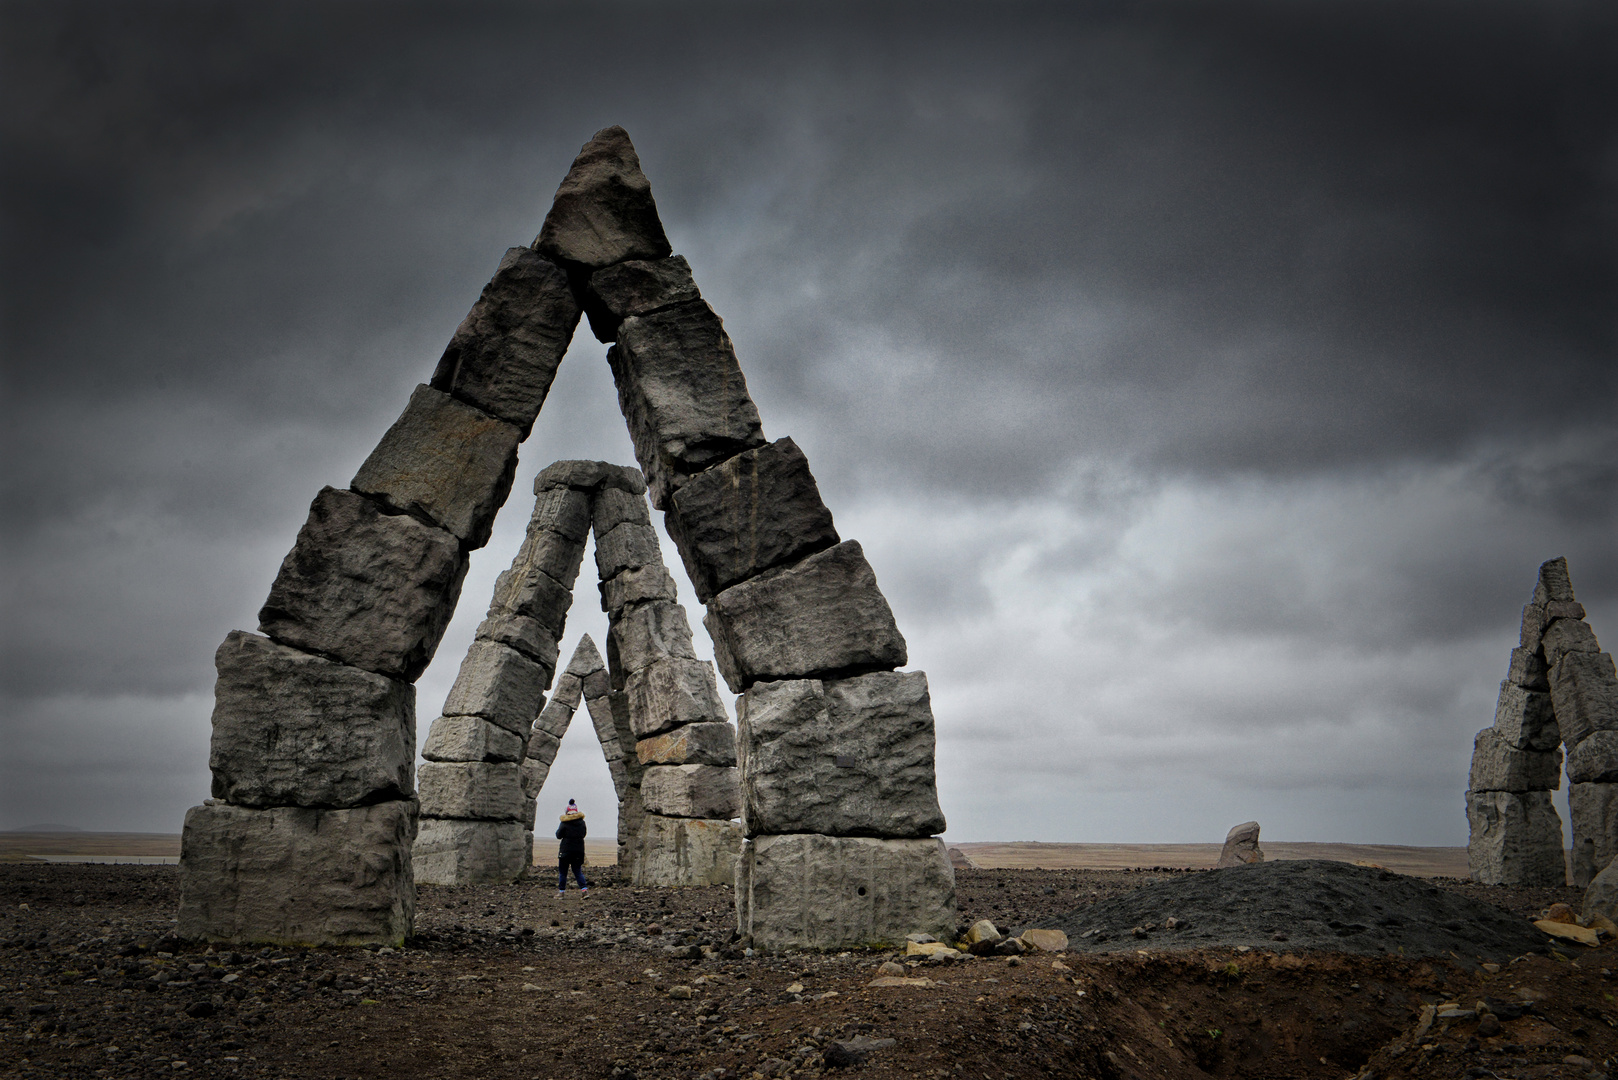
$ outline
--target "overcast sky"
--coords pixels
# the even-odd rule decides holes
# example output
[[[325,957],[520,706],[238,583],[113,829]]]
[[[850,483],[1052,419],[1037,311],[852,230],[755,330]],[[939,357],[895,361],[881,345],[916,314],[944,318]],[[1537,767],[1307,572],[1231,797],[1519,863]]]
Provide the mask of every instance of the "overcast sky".
[[[213,651],[228,630],[256,628],[256,612],[318,488],[345,484],[437,358],[508,245],[530,243],[579,145],[614,122],[630,130],[672,241],[732,334],[769,438],[791,435],[807,453],[842,536],[861,540],[934,696],[940,794],[953,840],[1212,842],[1251,817],[1270,839],[1461,845],[1472,734],[1487,725],[1539,562],[1563,554],[1598,637],[1618,645],[1617,12],[1609,3],[1329,0],[1283,3],[177,4],[4,1],[0,11],[4,620],[0,624],[0,829],[43,823],[170,832],[206,794]],[[559,457],[634,462],[601,347],[582,327],[521,459],[518,483],[418,696],[423,738],[528,518],[532,474]],[[612,834],[611,787],[587,723],[573,729],[539,804],[542,823],[577,796],[599,836]],[[586,573],[564,645],[606,626]]]

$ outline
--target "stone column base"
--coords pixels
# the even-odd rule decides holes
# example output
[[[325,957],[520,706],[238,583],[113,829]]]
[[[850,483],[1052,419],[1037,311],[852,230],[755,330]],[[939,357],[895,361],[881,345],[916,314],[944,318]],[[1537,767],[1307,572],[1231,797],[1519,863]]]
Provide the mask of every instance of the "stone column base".
[[[647,812],[643,815],[641,832],[632,865],[631,882],[637,886],[692,886],[731,885],[735,882],[737,858],[741,848],[742,835],[740,825],[732,821],[668,817]]]
[[[1586,889],[1595,877],[1618,857],[1618,784],[1602,783],[1576,783],[1570,785],[1570,809],[1573,843],[1572,869],[1574,886]]]
[[[517,881],[532,863],[532,833],[525,822],[422,818],[412,853],[415,879],[418,883],[440,885],[506,884]]]
[[[1537,887],[1560,887],[1566,883],[1561,822],[1549,791],[1512,792],[1496,791],[1469,791],[1466,798],[1470,835],[1468,850],[1470,877],[1483,884],[1507,884]]]

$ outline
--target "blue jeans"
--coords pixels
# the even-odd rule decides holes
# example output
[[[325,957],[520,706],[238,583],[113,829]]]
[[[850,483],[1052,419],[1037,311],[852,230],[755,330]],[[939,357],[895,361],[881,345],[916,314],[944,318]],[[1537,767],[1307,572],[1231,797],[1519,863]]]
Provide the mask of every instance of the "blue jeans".
[[[582,856],[577,857],[560,857],[559,862],[559,891],[566,891],[568,870],[572,867],[578,886],[582,890],[588,888],[588,883],[582,871]]]

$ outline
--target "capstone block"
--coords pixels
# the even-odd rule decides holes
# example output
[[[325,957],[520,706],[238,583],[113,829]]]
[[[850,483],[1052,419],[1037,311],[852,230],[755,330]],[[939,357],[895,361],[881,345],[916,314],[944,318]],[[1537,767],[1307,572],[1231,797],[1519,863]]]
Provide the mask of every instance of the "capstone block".
[[[604,128],[585,144],[559,187],[541,230],[533,245],[540,254],[569,266],[597,269],[628,260],[660,259],[672,254],[648,183],[627,133],[619,126]]]
[[[260,631],[280,643],[327,656],[367,670],[413,682],[429,663],[453,613],[468,564],[456,536],[401,514],[387,515],[371,500],[357,493],[322,488],[260,611]]]
[[[1596,875],[1613,863],[1618,855],[1618,784],[1602,783],[1571,783],[1569,797],[1573,847],[1572,858],[1573,884],[1581,889],[1587,887]]]
[[[1618,729],[1618,670],[1610,653],[1586,652],[1570,652],[1552,667],[1550,675],[1551,697],[1562,738],[1568,746],[1577,746],[1597,731]]]
[[[526,819],[524,812],[529,802],[521,789],[520,770],[516,763],[473,763],[427,762],[419,766],[418,787],[422,817],[497,820],[532,821],[532,810],[528,808]]]
[[[1533,887],[1562,887],[1566,882],[1561,823],[1549,791],[1514,792],[1484,791],[1467,793],[1467,813],[1470,831],[1468,854],[1471,879],[1484,884],[1509,884]]]
[[[643,475],[635,468],[601,461],[563,460],[548,466],[537,475],[534,485],[535,494],[558,488],[568,487],[587,492],[603,487],[617,487],[632,494],[644,495],[647,489]]]
[[[583,635],[570,660],[567,673],[581,680],[594,673],[606,670],[606,665],[590,636]]]
[[[448,886],[495,884],[508,884],[517,881],[532,863],[532,841],[522,822],[432,819],[422,819],[412,854],[414,876],[417,883]]]
[[[721,591],[772,568],[787,564],[840,542],[829,511],[824,504],[804,454],[789,437],[740,454],[690,478],[672,497],[666,525],[680,552],[699,601],[706,603]]]
[[[1565,557],[1558,557],[1542,564],[1540,568],[1534,598],[1536,603],[1547,603],[1553,601],[1573,601],[1574,596]]]
[[[490,282],[456,331],[434,371],[430,385],[515,426],[525,439],[543,403],[578,322],[579,310],[564,271],[527,248],[509,248]]]
[[[719,699],[712,669],[707,662],[689,658],[669,657],[647,665],[629,676],[625,688],[632,739],[639,741],[687,724],[721,723],[728,721],[723,706]]]
[[[544,689],[549,685],[551,674],[546,668],[513,649],[494,642],[473,640],[442,710],[446,716],[479,716],[524,738],[545,703]]]
[[[445,762],[517,762],[523,757],[524,747],[522,736],[476,716],[441,716],[433,722],[421,755],[426,761]]]
[[[937,799],[934,768],[935,734],[925,673],[879,672],[843,680],[793,680],[753,684],[738,707],[738,748],[745,834],[817,833],[834,836],[922,837],[944,832],[946,822]]]
[[[737,763],[735,729],[727,722],[698,722],[684,725],[662,734],[638,740],[635,745],[636,756],[642,765],[676,765],[699,764],[735,767]]]
[[[347,665],[335,663],[246,632],[231,631],[215,654],[216,680],[210,760],[213,796],[247,807],[277,806],[346,807],[412,796],[415,748],[414,688],[410,684]]]
[[[465,542],[467,549],[481,548],[487,543],[495,517],[510,492],[515,474],[520,431],[514,426],[424,385],[416,387],[406,408],[359,469],[351,483],[351,489],[378,498],[397,510],[423,515]]]
[[[671,817],[701,818],[726,820],[737,817],[740,812],[740,791],[736,768],[727,766],[690,764],[686,765],[658,765],[645,768],[640,785],[641,797],[648,812]]]
[[[1601,730],[1592,733],[1567,752],[1567,773],[1570,783],[1576,784],[1585,783],[1618,784],[1618,730]]]
[[[722,321],[705,302],[696,301],[623,321],[607,357],[617,385],[619,400],[654,508],[668,510],[670,496],[689,476],[765,441],[761,423]]]
[[[1473,791],[1505,791],[1520,792],[1554,790],[1560,786],[1562,755],[1560,748],[1544,752],[1516,749],[1497,729],[1489,728],[1478,732],[1474,742],[1474,753],[1471,761],[1469,789]]]
[[[734,884],[737,859],[742,844],[740,827],[729,821],[665,817],[641,810],[639,816],[640,832],[634,843],[635,853],[631,858],[632,872],[631,883],[636,886],[682,887]]]
[[[700,294],[694,283],[689,265],[683,256],[674,256],[657,260],[631,260],[600,269],[591,275],[583,297],[583,306],[597,340],[605,343],[616,340],[619,326],[624,318],[644,315],[678,304],[700,299]]]
[[[737,865],[736,892],[740,933],[751,936],[755,948],[771,953],[791,949],[835,950],[903,945],[908,934],[920,932],[942,939],[954,938],[957,917],[953,874],[943,843],[936,839],[883,839],[794,834],[757,837],[745,845]]]
[[[840,676],[901,667],[908,661],[905,643],[858,542],[848,540],[790,566],[738,584],[718,594],[709,605],[705,624],[715,640],[716,657],[722,653],[721,671],[736,694],[758,681]]]
[[[176,932],[183,939],[245,944],[326,945],[401,944],[412,933],[415,901],[410,852],[416,828],[414,803],[400,799],[349,809],[273,808],[256,810],[217,802],[189,809],[184,822],[179,876],[180,900]]]

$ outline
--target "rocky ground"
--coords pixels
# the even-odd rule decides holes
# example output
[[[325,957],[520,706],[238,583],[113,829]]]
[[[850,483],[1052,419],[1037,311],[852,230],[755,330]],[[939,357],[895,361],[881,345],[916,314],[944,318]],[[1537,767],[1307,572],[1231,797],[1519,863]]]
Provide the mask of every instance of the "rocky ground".
[[[1048,1075],[1092,1077],[1564,1077],[1602,1075],[1618,1052],[1618,949],[1561,945],[1499,961],[1352,954],[1206,942],[1177,952],[1156,932],[1115,953],[973,959],[917,964],[900,985],[870,986],[892,954],[750,957],[733,949],[728,889],[631,889],[601,870],[591,896],[558,898],[547,879],[505,887],[420,888],[419,938],[404,950],[205,949],[168,938],[176,900],[174,867],[0,864],[0,1076],[137,1077],[168,1075],[287,1078],[737,1078],[840,1075],[987,1078]],[[957,874],[963,924],[984,917],[1006,927],[1073,919],[1145,886],[1163,888],[1198,876],[1174,872],[965,870]],[[1446,896],[1471,897],[1525,918],[1573,890],[1503,890],[1443,881]]]

